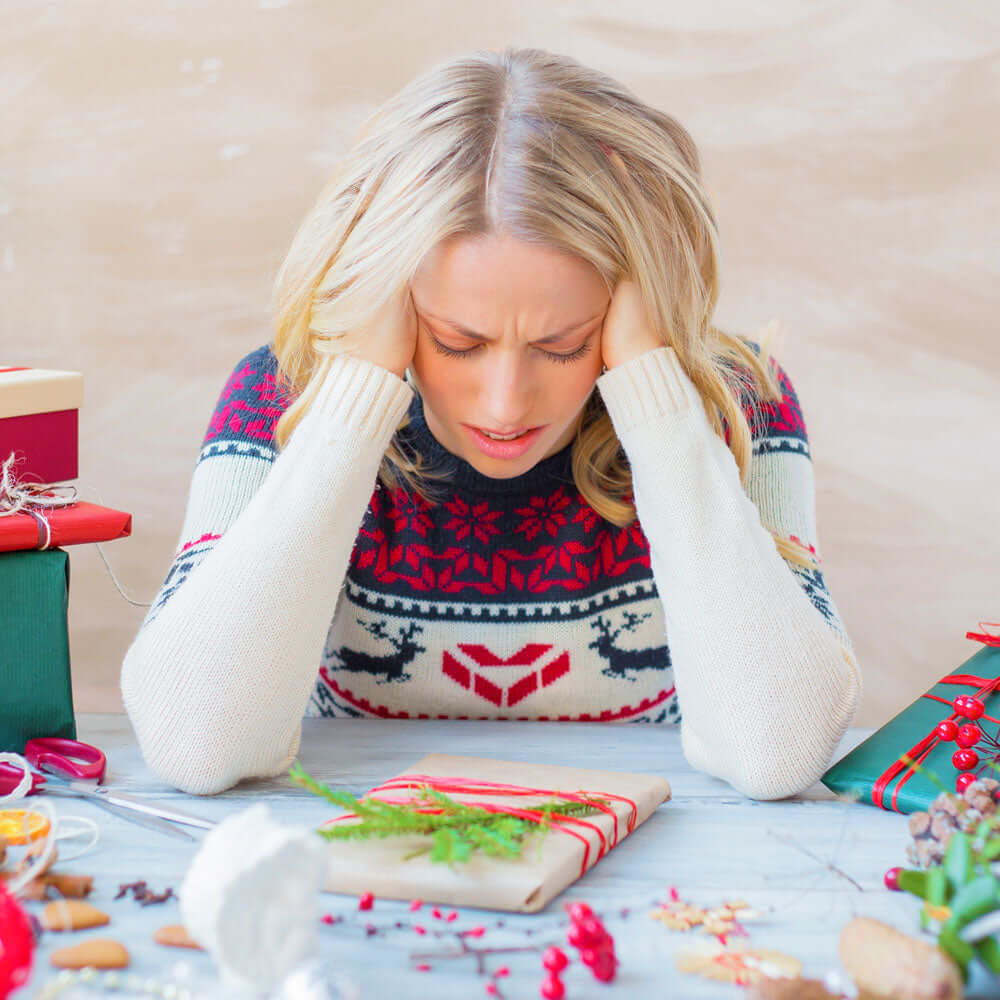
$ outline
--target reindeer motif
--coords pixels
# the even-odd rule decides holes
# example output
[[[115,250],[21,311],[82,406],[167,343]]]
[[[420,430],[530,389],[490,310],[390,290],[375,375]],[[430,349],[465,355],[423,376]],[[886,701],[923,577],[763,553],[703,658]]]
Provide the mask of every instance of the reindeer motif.
[[[633,632],[638,624],[651,616],[651,612],[641,615],[626,611],[624,624],[612,633],[610,625],[601,615],[590,624],[600,632],[597,638],[588,644],[588,648],[595,649],[599,655],[608,661],[608,665],[602,669],[601,673],[609,676],[625,678],[634,682],[637,678],[628,676],[628,671],[651,669],[661,669],[670,665],[670,656],[666,645],[635,650],[619,649],[614,644],[619,635],[625,631]]]
[[[358,617],[357,622],[376,638],[388,640],[394,647],[394,652],[380,656],[342,646],[338,649],[327,652],[327,656],[335,655],[341,662],[341,669],[371,674],[376,677],[378,683],[410,680],[412,675],[404,671],[404,667],[414,659],[417,653],[426,652],[426,648],[413,641],[414,635],[424,630],[415,622],[400,628],[398,636],[393,637],[386,630],[384,621],[367,623]]]

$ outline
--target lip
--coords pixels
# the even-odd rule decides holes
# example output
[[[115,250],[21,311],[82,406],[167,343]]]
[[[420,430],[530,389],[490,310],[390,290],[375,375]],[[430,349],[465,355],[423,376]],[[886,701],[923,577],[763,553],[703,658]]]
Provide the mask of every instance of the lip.
[[[483,453],[490,457],[502,459],[513,459],[521,456],[531,448],[544,426],[536,427],[529,430],[519,438],[509,441],[496,441],[489,438],[477,428],[470,425],[464,425],[469,432],[474,442]]]

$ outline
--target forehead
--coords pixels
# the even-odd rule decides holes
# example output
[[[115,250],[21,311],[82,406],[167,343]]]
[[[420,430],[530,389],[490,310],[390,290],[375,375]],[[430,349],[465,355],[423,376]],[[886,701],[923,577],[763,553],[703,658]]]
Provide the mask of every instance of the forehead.
[[[604,308],[610,297],[601,275],[588,261],[552,248],[525,242],[509,236],[457,236],[441,242],[424,257],[412,281],[415,296],[426,306],[442,310],[477,303],[489,312],[509,310],[521,312],[537,310],[549,316],[578,314],[583,317]]]

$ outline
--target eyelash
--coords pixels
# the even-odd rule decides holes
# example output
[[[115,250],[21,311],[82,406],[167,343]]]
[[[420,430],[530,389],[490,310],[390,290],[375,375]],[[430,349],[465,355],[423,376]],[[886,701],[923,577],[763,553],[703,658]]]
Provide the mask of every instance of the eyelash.
[[[567,363],[581,359],[585,355],[592,349],[592,344],[588,342],[570,354],[562,355],[545,351],[540,352],[547,358],[557,363]],[[437,351],[447,356],[457,358],[464,358],[469,356],[475,351],[476,347],[463,351],[459,351],[449,348],[432,336],[431,340],[432,344]]]

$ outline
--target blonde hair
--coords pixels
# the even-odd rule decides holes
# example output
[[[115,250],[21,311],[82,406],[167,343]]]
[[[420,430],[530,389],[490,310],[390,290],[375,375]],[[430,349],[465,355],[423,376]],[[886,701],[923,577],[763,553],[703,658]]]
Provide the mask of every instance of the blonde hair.
[[[699,155],[690,135],[674,118],[646,104],[613,79],[566,56],[535,48],[508,48],[501,52],[476,51],[437,65],[411,81],[370,116],[299,229],[276,278],[274,290],[275,350],[280,378],[293,400],[276,426],[276,441],[281,448],[311,405],[336,353],[352,349],[351,334],[414,274],[425,254],[447,237],[501,234],[568,252],[592,263],[611,290],[623,276],[636,282],[646,310],[700,394],[714,432],[728,440],[744,485],[751,464],[753,435],[743,410],[748,405],[758,426],[761,402],[783,398],[765,343],[759,357],[752,342],[718,329],[710,322],[718,296],[718,237],[714,216],[700,177]],[[636,518],[629,464],[598,392],[593,392],[578,418],[572,453],[573,480],[585,501],[606,521],[623,528]],[[382,458],[377,479],[390,490],[402,484],[434,505],[430,482],[448,477],[405,446],[399,433],[409,422],[405,417]],[[808,548],[769,529],[783,559],[813,569],[819,562]]]

